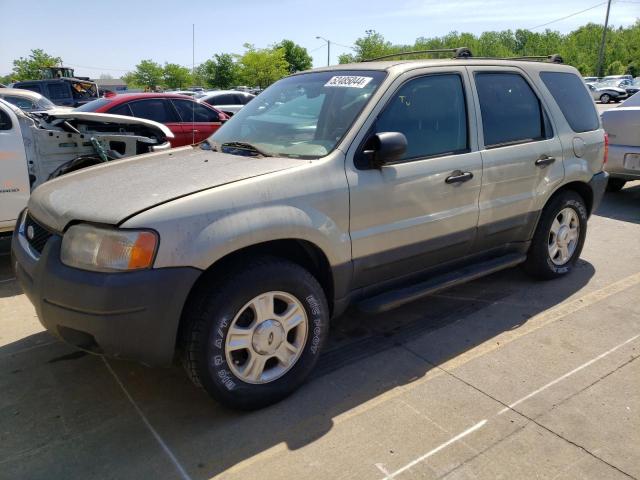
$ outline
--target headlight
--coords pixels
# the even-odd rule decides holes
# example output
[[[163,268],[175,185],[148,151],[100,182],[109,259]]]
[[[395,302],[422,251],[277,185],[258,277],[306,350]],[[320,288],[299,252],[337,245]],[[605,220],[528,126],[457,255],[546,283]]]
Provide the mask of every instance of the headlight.
[[[152,266],[158,242],[158,237],[156,233],[146,230],[126,230],[103,228],[85,224],[71,226],[63,237],[61,252],[61,260],[66,265],[82,269],[98,271],[128,271],[148,268]]]

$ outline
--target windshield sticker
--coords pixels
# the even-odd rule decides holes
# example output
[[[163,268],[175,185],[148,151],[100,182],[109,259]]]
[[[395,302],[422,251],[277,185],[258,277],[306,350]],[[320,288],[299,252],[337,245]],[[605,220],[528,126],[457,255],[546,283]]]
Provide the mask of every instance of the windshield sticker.
[[[352,76],[334,76],[323,86],[328,87],[337,87],[360,88],[364,88],[374,77]]]

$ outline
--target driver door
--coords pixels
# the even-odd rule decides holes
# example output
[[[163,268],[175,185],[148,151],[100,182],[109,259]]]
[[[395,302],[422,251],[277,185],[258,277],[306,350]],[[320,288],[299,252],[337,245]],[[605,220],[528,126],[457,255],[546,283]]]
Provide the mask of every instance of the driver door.
[[[482,161],[478,148],[472,101],[468,101],[470,88],[465,67],[447,67],[439,69],[431,68],[421,74],[413,72],[398,79],[373,114],[367,134],[351,149],[347,164],[347,174],[350,190],[350,225],[355,287],[364,287],[418,272],[451,260],[460,259],[469,253],[474,240],[478,221],[478,204],[482,173]],[[402,132],[408,140],[407,151],[401,160],[376,169],[359,162],[359,150],[370,134],[390,131]]]

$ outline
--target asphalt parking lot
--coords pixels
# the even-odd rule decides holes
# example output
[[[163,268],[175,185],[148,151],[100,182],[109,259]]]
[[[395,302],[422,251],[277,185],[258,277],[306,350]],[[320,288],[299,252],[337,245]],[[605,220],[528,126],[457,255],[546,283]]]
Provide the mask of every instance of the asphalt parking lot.
[[[640,478],[640,273],[640,182],[633,182],[618,194],[609,194],[590,221],[586,244],[576,272],[563,280],[537,283],[516,268],[442,293],[384,315],[372,316],[345,315],[334,323],[329,346],[314,377],[296,394],[277,405],[250,414],[224,410],[191,384],[180,369],[151,369],[127,362],[102,359],[79,352],[44,333],[31,306],[12,277],[8,256],[0,256],[0,479],[142,479],[270,479],[513,478]]]

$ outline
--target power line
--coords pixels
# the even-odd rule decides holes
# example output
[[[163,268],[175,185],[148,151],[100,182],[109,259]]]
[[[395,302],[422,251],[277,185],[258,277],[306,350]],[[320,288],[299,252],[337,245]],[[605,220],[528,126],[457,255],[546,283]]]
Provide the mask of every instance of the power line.
[[[574,13],[568,15],[537,26],[530,28],[530,30],[533,30],[539,28],[558,22],[572,17],[583,13],[594,9],[603,5],[607,3],[608,2],[601,2],[596,5]]]

